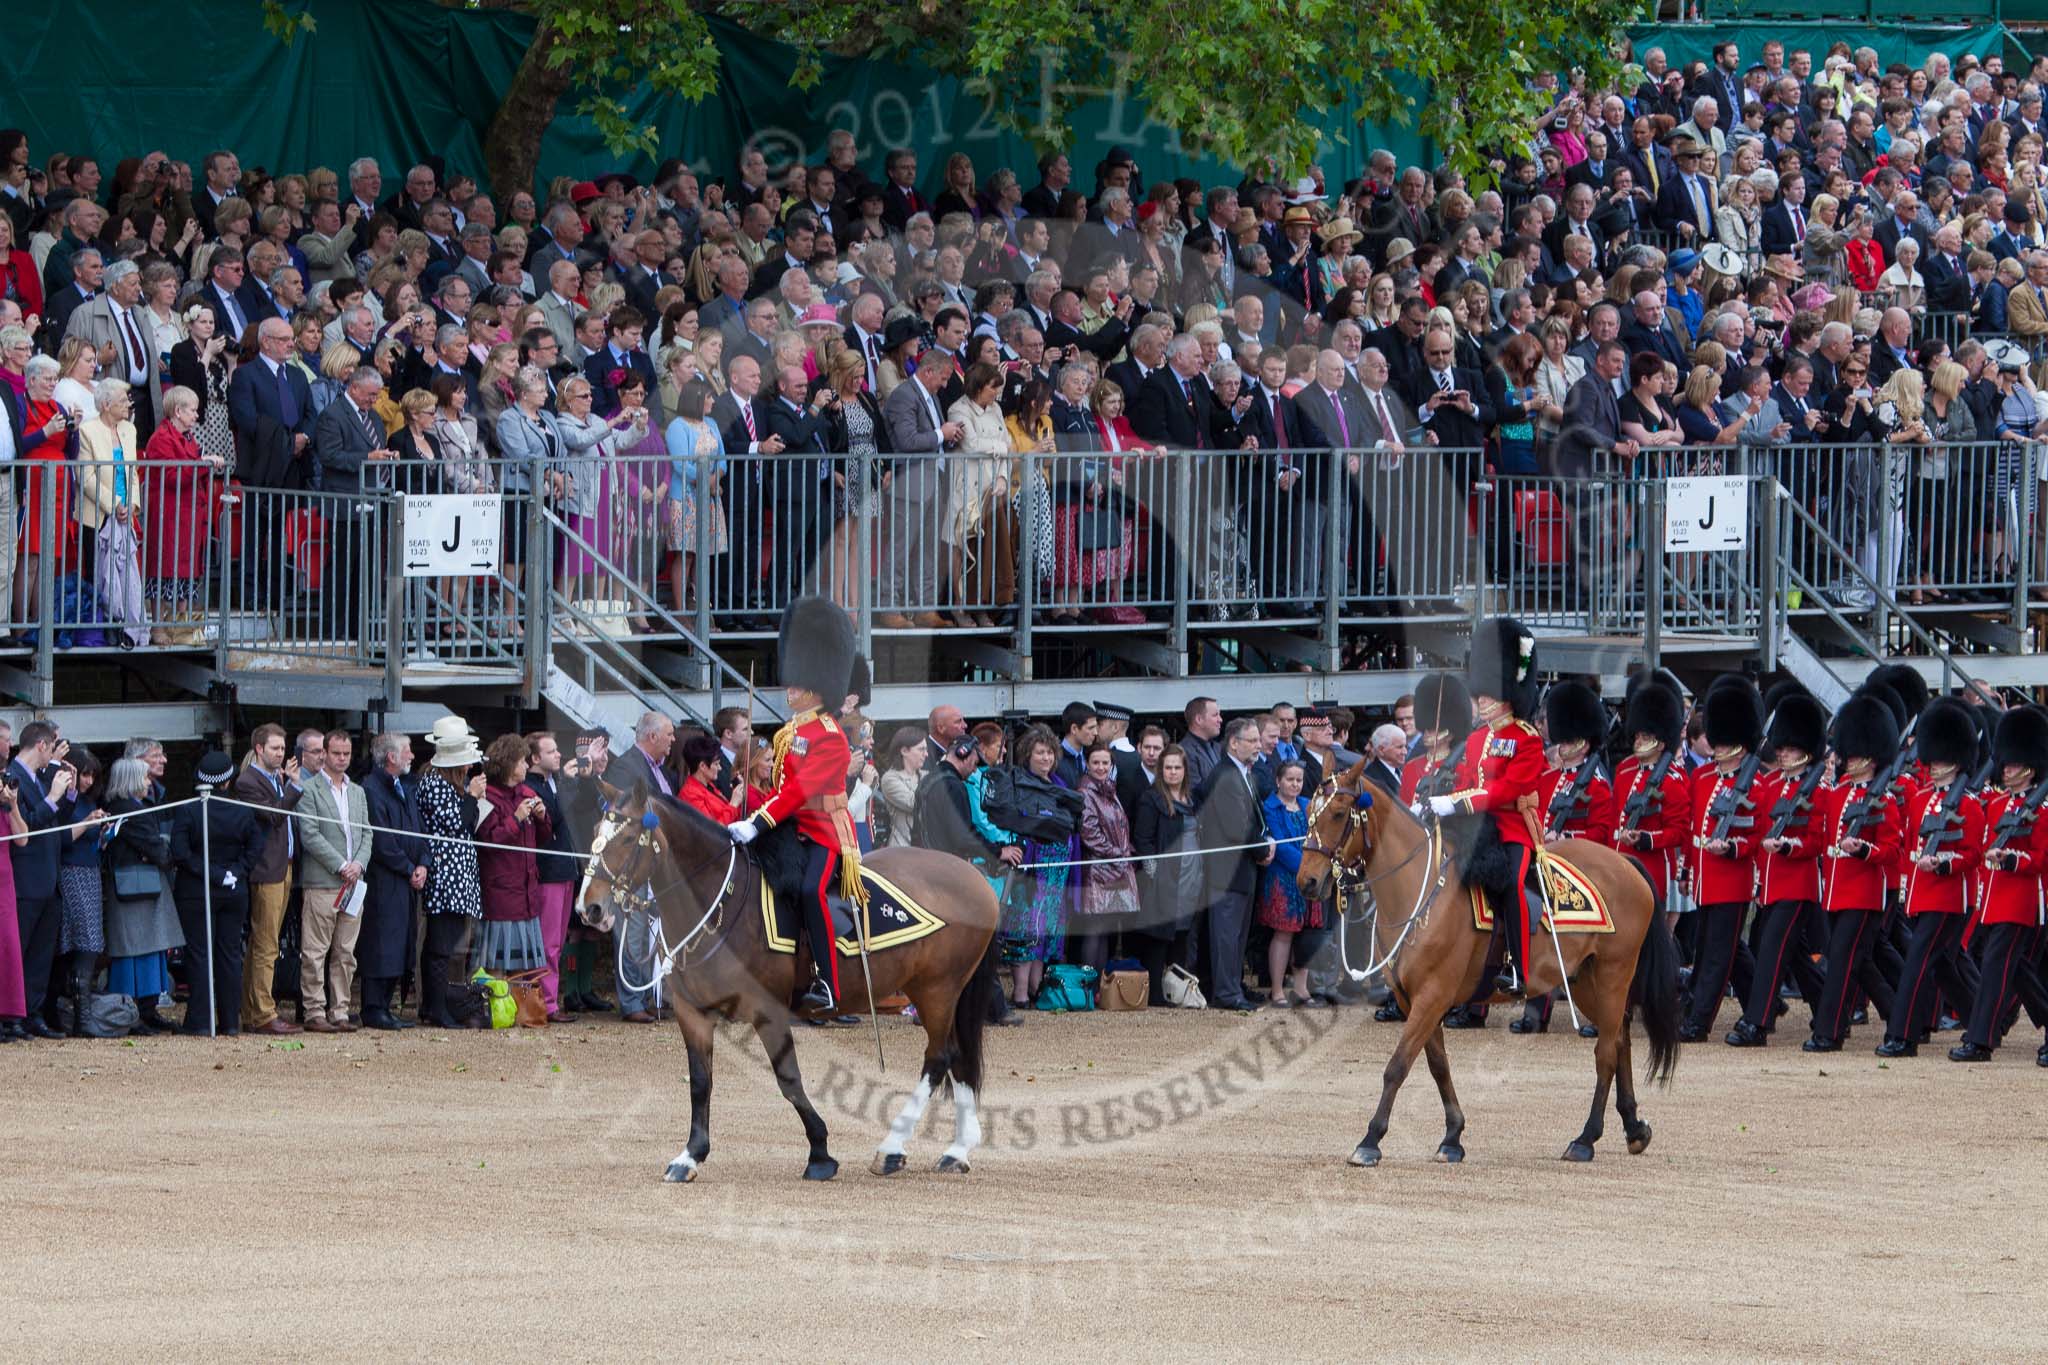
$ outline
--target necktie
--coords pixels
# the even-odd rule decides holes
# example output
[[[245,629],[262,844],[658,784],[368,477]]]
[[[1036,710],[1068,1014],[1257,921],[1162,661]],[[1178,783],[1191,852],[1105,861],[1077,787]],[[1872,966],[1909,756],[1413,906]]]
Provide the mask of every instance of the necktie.
[[[1348,429],[1348,422],[1345,415],[1340,393],[1330,393],[1326,395],[1335,411],[1342,443],[1346,448],[1352,444]]]
[[[864,335],[863,350],[866,362],[867,380],[870,391],[878,390],[878,381],[876,347],[876,339],[871,335]]]
[[[1644,163],[1651,186],[1653,196],[1659,192],[1660,184],[1657,166],[1657,155],[1653,146],[1644,156]]]
[[[1698,177],[1694,177],[1690,183],[1695,202],[1698,224],[1704,230],[1705,226],[1709,221],[1711,216],[1708,210],[1706,196],[1702,185]]]
[[[134,324],[132,313],[125,309],[118,309],[117,311],[126,345],[129,375],[133,376],[141,373],[144,365],[142,344]]]
[[[751,402],[743,400],[740,405],[740,409],[745,427],[748,433],[750,444],[757,444],[759,439]]]
[[[359,409],[360,422],[368,437],[373,450],[382,444],[383,431],[381,420],[377,418],[373,410]]]
[[[296,428],[299,418],[298,405],[286,372],[283,366],[278,366],[275,371],[279,394],[279,408],[283,424],[288,428]]]
[[[1388,446],[1396,451],[1404,449],[1400,433],[1385,404],[1383,391],[1374,391],[1373,398],[1376,414],[1385,440]]]
[[[1267,396],[1277,443],[1284,450],[1290,443],[1278,394],[1269,390]]]
[[[1795,241],[1802,243],[1805,233],[1803,214],[1799,206],[1792,206],[1791,211],[1791,217],[1794,230]]]
[[[230,326],[230,342],[239,342],[245,327],[242,315],[237,302],[232,295],[225,293],[221,295]]]
[[[1452,390],[1452,376],[1448,370],[1437,374],[1438,388],[1440,392],[1447,393]]]

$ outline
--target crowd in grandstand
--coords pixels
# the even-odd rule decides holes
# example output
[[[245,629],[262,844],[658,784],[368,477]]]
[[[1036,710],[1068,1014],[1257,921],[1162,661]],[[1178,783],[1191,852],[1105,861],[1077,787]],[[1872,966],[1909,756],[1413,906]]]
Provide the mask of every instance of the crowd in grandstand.
[[[702,575],[716,583],[720,626],[777,609],[800,584],[846,584],[848,521],[872,517],[878,624],[887,629],[1002,625],[1028,577],[1047,620],[1139,621],[1174,564],[1156,455],[1229,471],[1194,516],[1191,572],[1212,597],[1315,601],[1327,536],[1354,566],[1390,555],[1373,513],[1329,520],[1331,502],[1388,496],[1374,471],[1432,462],[1445,491],[1413,505],[1415,547],[1464,541],[1466,494],[1485,479],[1747,467],[1774,472],[1856,554],[1891,510],[1896,584],[1939,583],[2015,561],[2042,388],[2026,349],[2048,339],[2048,192],[2042,184],[2044,57],[2029,72],[1936,51],[1914,68],[1838,43],[1823,54],[1769,41],[1751,62],[1733,41],[1680,68],[1652,48],[1612,91],[1561,85],[1525,144],[1500,152],[1496,188],[1374,151],[1362,176],[1154,180],[1121,148],[1086,169],[1055,153],[1022,170],[869,151],[838,130],[820,163],[771,169],[752,148],[729,173],[705,178],[674,157],[646,180],[618,171],[495,196],[434,155],[408,167],[245,168],[231,148],[186,165],[160,152],[33,148],[19,131],[0,132],[0,374],[18,534],[0,559],[0,599],[29,628],[42,573],[100,604],[121,643],[179,643],[202,579],[230,559],[234,500],[253,489],[355,491],[401,470],[413,488],[525,492],[533,467],[578,544],[504,547],[507,575],[538,553],[569,589],[626,560],[679,610]],[[1316,453],[1376,448],[1382,460],[1318,461]],[[650,553],[616,554],[629,523]]]

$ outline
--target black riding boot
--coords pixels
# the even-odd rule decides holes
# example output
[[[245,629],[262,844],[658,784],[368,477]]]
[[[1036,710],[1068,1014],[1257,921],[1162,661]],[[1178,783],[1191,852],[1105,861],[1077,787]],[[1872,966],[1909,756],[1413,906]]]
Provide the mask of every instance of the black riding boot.
[[[1509,995],[1518,996],[1524,995],[1524,981],[1517,958],[1519,954],[1521,939],[1519,918],[1522,913],[1519,892],[1503,898],[1511,904],[1497,908],[1497,916],[1502,920],[1501,931],[1504,935],[1502,966],[1494,980],[1495,990]]]
[[[807,1016],[836,1013],[839,1006],[839,993],[835,988],[836,974],[836,951],[828,912],[821,896],[805,896],[805,931],[814,965],[814,978],[798,1001],[798,1010]],[[855,906],[855,914],[861,913]]]
[[[73,1005],[73,1017],[68,1035],[75,1038],[85,1037],[84,1024],[97,955],[84,952],[73,952],[68,962],[70,995]]]

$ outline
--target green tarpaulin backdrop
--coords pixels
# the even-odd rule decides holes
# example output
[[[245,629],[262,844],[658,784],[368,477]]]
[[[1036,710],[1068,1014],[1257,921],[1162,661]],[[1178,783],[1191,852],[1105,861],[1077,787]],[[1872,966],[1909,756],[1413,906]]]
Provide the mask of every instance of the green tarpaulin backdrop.
[[[57,150],[90,150],[110,160],[154,148],[193,161],[215,146],[236,148],[244,168],[304,169],[321,163],[338,169],[354,155],[378,156],[392,189],[402,168],[427,152],[440,152],[450,167],[482,172],[482,136],[533,32],[533,20],[518,14],[452,10],[418,0],[311,0],[318,31],[287,50],[262,30],[256,0],[96,0],[78,6],[32,6],[9,17],[9,41],[0,45],[0,76],[10,89],[1,123],[25,127],[38,157]],[[983,172],[1008,164],[1030,185],[1035,154],[1026,142],[998,130],[984,101],[924,69],[883,62],[828,60],[822,82],[808,93],[787,87],[794,53],[714,20],[723,59],[719,93],[698,105],[641,94],[628,102],[635,120],[661,129],[661,151],[728,174],[745,139],[756,136],[774,165],[796,156],[821,160],[826,131],[843,126],[857,133],[870,173],[878,173],[882,150],[905,145],[919,150],[921,172],[934,179],[946,154],[965,149]],[[1092,187],[1092,166],[1115,144],[1133,152],[1148,180],[1218,170],[1181,151],[1173,130],[1149,121],[1136,94],[1108,89],[1076,110],[1073,158],[1081,189]],[[589,123],[571,115],[567,99],[542,148],[541,174],[587,174],[616,164]],[[1332,182],[1357,174],[1370,147],[1386,145],[1407,161],[1426,151],[1412,131],[1393,129],[1331,144],[1320,161]],[[645,172],[650,164],[627,158],[623,168]]]
[[[1812,53],[1816,72],[1828,48],[1838,40],[1855,47],[1870,46],[1885,66],[1898,61],[1917,67],[1935,49],[1954,56],[1966,53],[1981,55],[2006,51],[2007,33],[2001,25],[1990,24],[1967,28],[1923,26],[1863,26],[1847,23],[1724,23],[1714,22],[1633,27],[1630,32],[1638,58],[1651,47],[1661,47],[1673,67],[1692,60],[1711,61],[1713,48],[1723,41],[1737,41],[1744,65],[1759,59],[1766,40],[1779,39],[1790,50],[1804,48]]]

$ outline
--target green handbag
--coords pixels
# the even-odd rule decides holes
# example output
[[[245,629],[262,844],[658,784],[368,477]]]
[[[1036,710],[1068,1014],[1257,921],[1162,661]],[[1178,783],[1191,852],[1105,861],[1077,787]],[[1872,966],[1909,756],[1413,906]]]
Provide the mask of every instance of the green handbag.
[[[1068,964],[1054,964],[1047,967],[1036,1001],[1036,1009],[1049,1012],[1078,1012],[1094,1010],[1099,973],[1094,967]]]
[[[490,1028],[495,1029],[511,1029],[517,1023],[517,1003],[512,996],[508,982],[480,968],[471,978],[472,985],[482,990],[487,997]]]

